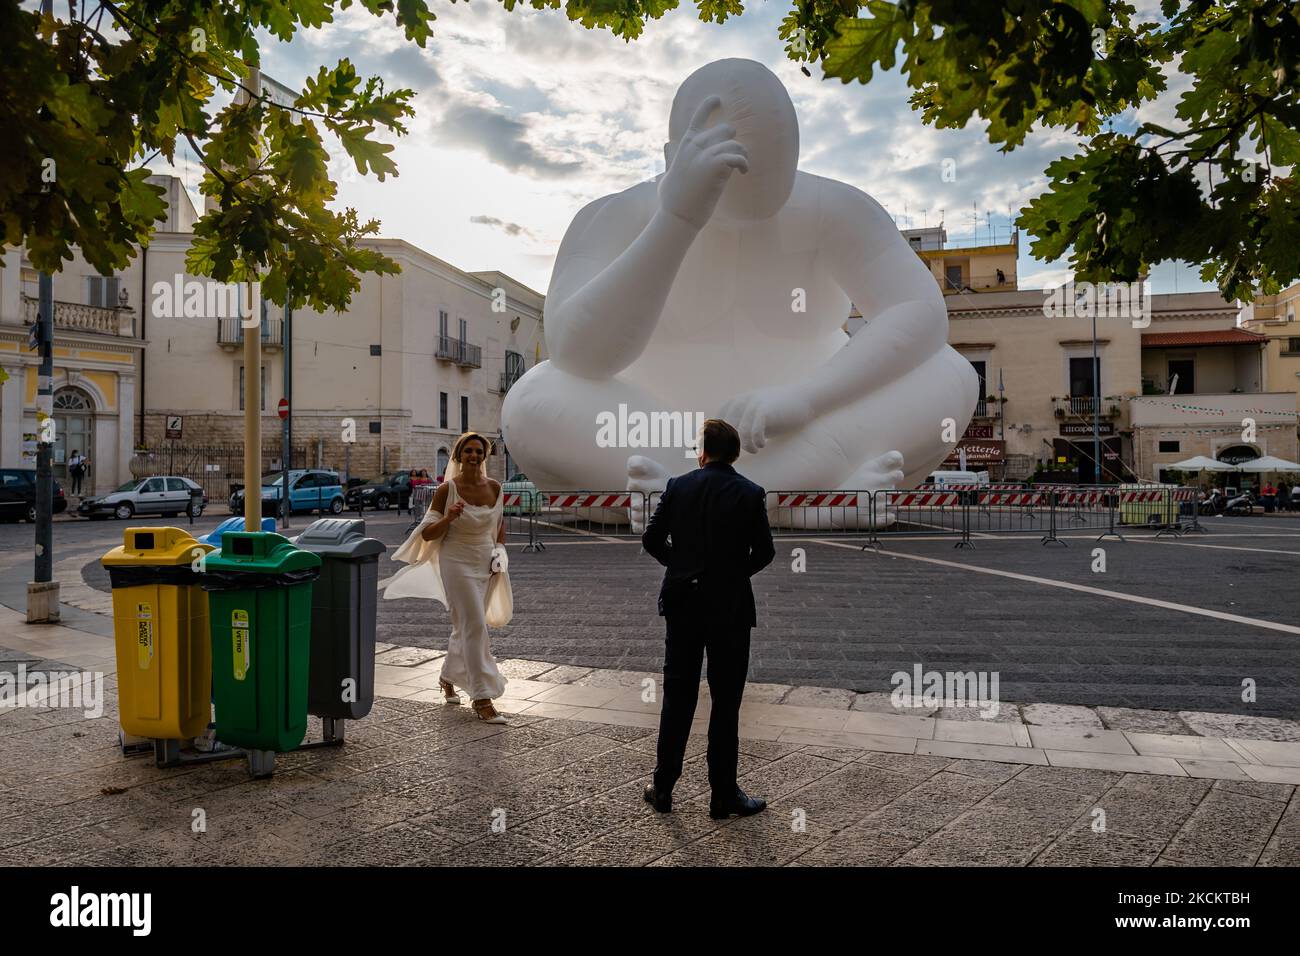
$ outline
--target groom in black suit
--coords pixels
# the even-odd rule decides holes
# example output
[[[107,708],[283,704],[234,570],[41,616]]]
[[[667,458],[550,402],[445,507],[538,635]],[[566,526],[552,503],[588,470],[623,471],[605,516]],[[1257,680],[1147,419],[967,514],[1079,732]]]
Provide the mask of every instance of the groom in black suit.
[[[659,597],[659,614],[667,619],[662,708],[654,782],[645,788],[645,798],[658,812],[671,812],[672,790],[681,773],[684,754],[696,706],[703,655],[708,654],[707,676],[712,697],[707,756],[711,792],[710,816],[716,819],[755,814],[767,806],[764,800],[747,797],[737,784],[738,719],[748,666],[750,631],[757,623],[750,577],[771,563],[775,554],[767,518],[764,489],[738,474],[732,466],[741,451],[738,431],[725,421],[710,418],[700,432],[699,469],[670,480],[641,538],[644,549],[667,568]]]

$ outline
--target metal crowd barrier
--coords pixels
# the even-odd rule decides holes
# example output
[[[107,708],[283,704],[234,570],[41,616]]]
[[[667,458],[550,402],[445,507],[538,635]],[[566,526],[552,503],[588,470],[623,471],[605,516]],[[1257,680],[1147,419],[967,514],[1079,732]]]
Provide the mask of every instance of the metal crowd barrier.
[[[1042,544],[1066,544],[1061,535],[1081,531],[1098,532],[1097,541],[1111,536],[1123,540],[1123,528],[1159,528],[1158,536],[1206,532],[1199,522],[1199,489],[1149,485],[1026,485],[1004,483],[875,491],[809,490],[767,492],[768,519],[774,536],[868,536],[863,548],[880,548],[882,539],[893,537],[957,537],[955,548],[974,548],[977,536],[1028,533],[1039,535]],[[525,552],[545,551],[545,538],[637,538],[663,494],[582,489],[541,492],[511,492],[503,495],[503,513],[508,535],[526,537]],[[413,492],[410,506],[416,517],[407,533],[415,528],[437,489],[424,485]]]
[[[640,538],[640,532],[633,527],[641,527],[650,514],[649,496],[642,492],[587,490],[549,491],[542,495],[538,507],[533,510],[531,523],[534,547],[530,550],[545,550],[544,537]]]

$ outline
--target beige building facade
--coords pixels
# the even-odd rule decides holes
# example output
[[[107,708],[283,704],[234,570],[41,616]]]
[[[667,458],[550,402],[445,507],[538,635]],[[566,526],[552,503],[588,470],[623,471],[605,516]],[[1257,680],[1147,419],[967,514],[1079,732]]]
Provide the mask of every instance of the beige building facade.
[[[1100,316],[1095,320],[1100,400],[1097,412],[1104,481],[1162,480],[1173,463],[1196,455],[1240,459],[1265,454],[1296,460],[1297,443],[1294,388],[1270,391],[1264,338],[1237,327],[1238,305],[1211,291],[1150,296],[1149,317]],[[1044,466],[1065,464],[1083,482],[1095,480],[1093,449],[1094,402],[1092,317],[1054,313],[1044,290],[949,296],[950,343],[976,366],[986,382],[986,400],[978,406],[972,428],[980,439],[990,435],[992,448],[1002,452],[1005,460],[984,462],[1016,479],[1029,477]]]
[[[83,495],[109,491],[129,478],[137,407],[137,364],[146,344],[139,333],[139,312],[117,284],[98,275],[78,256],[54,279],[53,473],[68,494],[71,490],[66,461],[77,451],[91,460],[82,488]],[[37,273],[18,248],[4,251],[4,268],[0,270],[0,410],[0,467],[34,469],[40,424],[37,413],[40,354],[28,347],[29,331],[37,318]]]
[[[1300,395],[1300,281],[1276,295],[1258,297],[1242,311],[1242,327],[1252,332],[1265,336],[1267,343],[1265,351],[1265,375],[1268,388],[1275,391],[1295,391]]]
[[[501,272],[468,273],[402,240],[377,239],[364,242],[400,263],[399,275],[365,275],[346,312],[296,311],[288,320],[291,348],[286,349],[286,322],[282,307],[268,304],[256,333],[261,337],[263,472],[280,469],[283,425],[276,408],[285,395],[285,360],[291,357],[293,467],[328,467],[366,478],[402,468],[424,468],[441,475],[456,437],[468,428],[498,439],[501,403],[513,382],[545,356],[542,322],[543,296]],[[212,497],[225,497],[231,485],[242,484],[244,370],[240,302],[247,302],[247,291],[186,274],[184,264],[197,214],[178,179],[160,176],[152,179],[168,189],[169,215],[149,244],[120,274],[102,278],[118,307],[96,307],[92,330],[68,329],[68,322],[86,322],[88,288],[104,293],[77,261],[54,278],[58,335],[56,387],[87,392],[94,414],[94,492],[106,491],[137,473],[177,472],[200,480]],[[21,352],[23,309],[33,307],[8,285],[0,286],[0,355],[6,369],[18,371],[4,387],[1,444],[7,461],[21,453],[21,434],[35,430],[31,409],[16,410],[21,399],[34,400],[36,354]],[[506,461],[497,455],[492,474],[505,478]],[[17,268],[3,272],[3,282],[20,274]]]

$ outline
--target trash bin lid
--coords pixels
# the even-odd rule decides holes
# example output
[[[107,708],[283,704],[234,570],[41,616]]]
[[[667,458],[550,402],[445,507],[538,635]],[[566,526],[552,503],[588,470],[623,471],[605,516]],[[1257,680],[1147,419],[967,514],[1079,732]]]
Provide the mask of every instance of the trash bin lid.
[[[212,531],[198,539],[219,548],[221,544],[221,536],[228,531],[244,531],[245,519],[242,515],[234,515],[224,520]],[[261,530],[272,532],[276,531],[276,522],[274,517],[262,517]]]
[[[385,545],[377,539],[365,537],[365,521],[359,518],[322,518],[312,523],[295,539],[297,546],[324,557],[345,558],[363,558],[382,554],[387,550]]]
[[[100,559],[103,566],[178,566],[191,564],[197,556],[196,552],[210,552],[214,550],[212,545],[197,540],[184,530],[172,527],[135,527],[124,530],[124,544],[111,550]]]
[[[228,532],[223,533],[220,551],[211,555],[206,562],[206,569],[211,570],[257,572],[269,574],[319,568],[321,563],[320,558],[311,552],[297,548],[283,536],[272,532]]]

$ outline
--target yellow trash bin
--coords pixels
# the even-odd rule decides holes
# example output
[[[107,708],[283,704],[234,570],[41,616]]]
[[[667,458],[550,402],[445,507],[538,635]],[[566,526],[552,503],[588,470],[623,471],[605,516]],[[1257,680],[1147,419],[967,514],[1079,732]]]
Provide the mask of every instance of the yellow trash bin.
[[[215,549],[174,527],[138,527],[125,530],[124,544],[109,551],[100,561],[109,572],[112,594],[121,728],[129,735],[165,740],[193,738],[204,733],[211,719],[211,656],[207,593],[198,586],[200,558]]]

